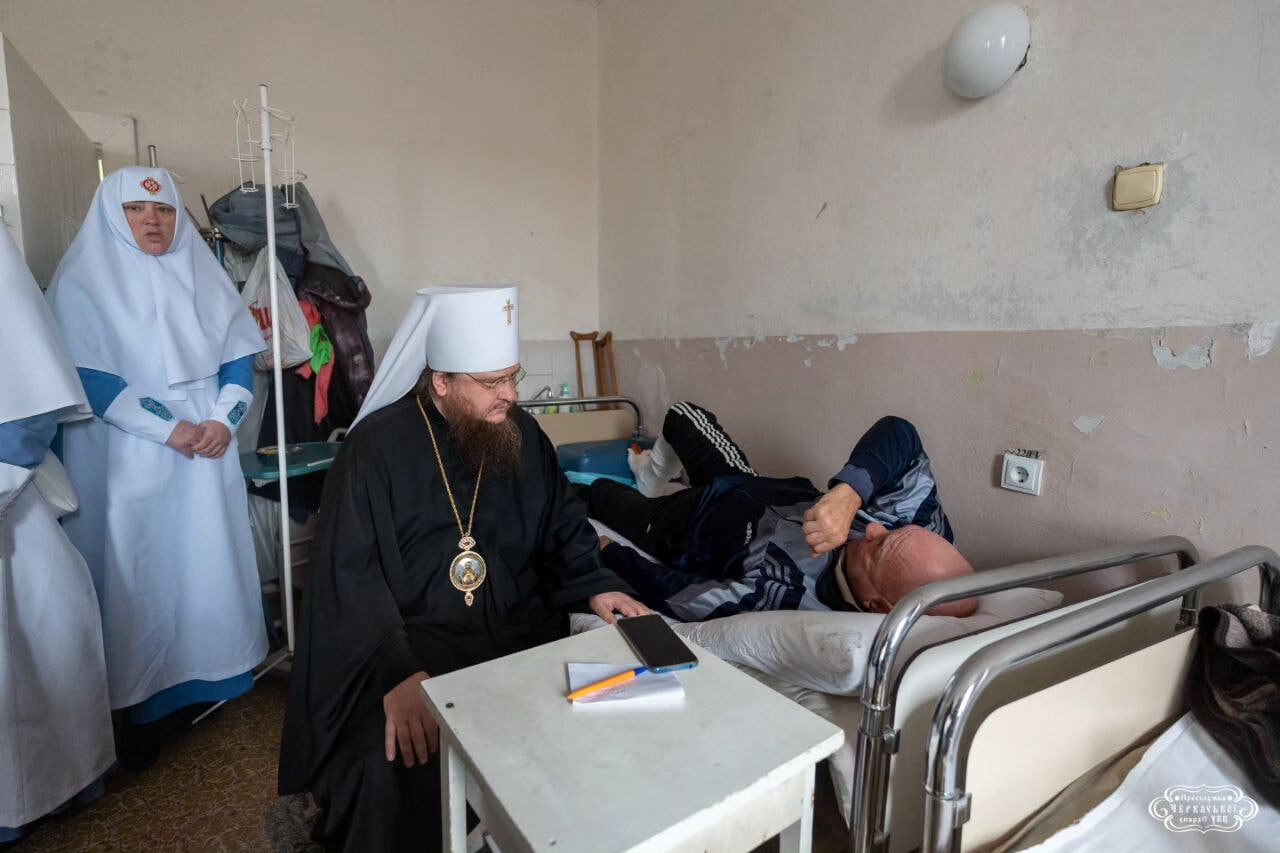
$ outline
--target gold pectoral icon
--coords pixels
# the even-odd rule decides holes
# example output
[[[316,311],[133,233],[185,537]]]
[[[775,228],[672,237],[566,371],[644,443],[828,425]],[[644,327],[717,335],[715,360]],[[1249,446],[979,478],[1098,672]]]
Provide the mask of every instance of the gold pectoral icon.
[[[467,606],[471,606],[474,602],[473,592],[483,584],[487,575],[487,566],[482,556],[471,550],[464,550],[456,556],[451,563],[450,570],[450,579],[453,586],[460,591],[464,592],[464,600]]]

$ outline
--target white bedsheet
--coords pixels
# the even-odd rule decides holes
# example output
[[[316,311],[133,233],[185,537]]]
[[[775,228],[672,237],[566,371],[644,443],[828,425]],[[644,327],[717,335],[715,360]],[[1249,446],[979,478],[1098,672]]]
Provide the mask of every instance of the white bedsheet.
[[[1029,849],[1041,853],[1062,851],[1107,853],[1171,851],[1267,851],[1280,849],[1280,813],[1256,794],[1241,769],[1188,713],[1154,742],[1117,790],[1079,821]]]

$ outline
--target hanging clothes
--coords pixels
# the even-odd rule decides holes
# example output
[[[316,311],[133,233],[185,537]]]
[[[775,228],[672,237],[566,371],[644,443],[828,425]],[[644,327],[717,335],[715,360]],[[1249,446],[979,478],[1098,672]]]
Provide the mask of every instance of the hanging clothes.
[[[327,417],[329,409],[328,395],[333,371],[333,348],[322,322],[320,313],[313,302],[308,299],[299,300],[300,307],[311,329],[310,347],[312,354],[311,360],[297,369],[298,374],[307,380],[315,376],[314,413],[314,423],[319,424]]]
[[[309,262],[335,268],[348,276],[355,276],[351,266],[333,243],[313,198],[305,185],[300,182],[292,186],[292,205],[288,204],[284,186],[272,188],[276,234],[277,257],[295,284],[302,275],[304,266]],[[256,192],[244,192],[238,187],[215,201],[209,208],[210,221],[219,228],[225,238],[248,252],[255,253],[266,245],[266,217],[259,187]]]
[[[374,372],[373,348],[367,332],[366,311],[371,303],[372,296],[363,279],[357,276],[349,276],[337,269],[316,263],[308,263],[297,290],[299,296],[311,299],[319,309],[323,323],[333,345],[336,376],[330,396],[331,419],[337,426],[350,427],[372,383]]]
[[[239,186],[215,201],[208,209],[209,218],[225,238],[247,252],[256,253],[267,245],[266,220],[263,198],[264,187],[260,186],[253,192],[244,192]],[[302,240],[302,226],[296,208],[287,207],[285,195],[280,188],[269,188],[273,195],[277,259],[293,282],[301,275],[306,262],[306,253]]]
[[[251,400],[251,360],[264,346],[258,329],[223,270],[186,217],[171,174],[161,169],[129,167],[111,174],[99,187],[85,221],[54,276],[49,298],[96,417],[65,429],[64,459],[82,503],[66,520],[67,533],[89,564],[101,605],[111,708],[126,708],[155,698],[154,706],[135,709],[135,722],[146,722],[171,706],[178,694],[184,703],[224,698],[229,690],[245,690],[244,675],[266,656],[266,637],[235,434]],[[137,201],[163,202],[179,210],[172,244],[161,254],[147,254],[136,243],[121,205]],[[219,423],[231,432],[231,443],[221,458],[186,457],[165,444],[179,424]]]
[[[292,187],[295,206],[286,208],[284,188],[273,188],[278,258],[294,285],[297,298],[310,297],[320,311],[322,322],[334,349],[334,371],[328,393],[329,415],[317,419],[310,402],[315,387],[286,389],[286,430],[290,441],[320,440],[333,429],[349,426],[358,412],[374,376],[374,356],[364,313],[372,299],[366,283],[352,272],[351,266],[332,241],[314,200],[306,186],[299,182]],[[245,193],[237,188],[210,205],[209,216],[229,241],[246,250],[257,251],[266,245],[266,219],[260,193]],[[275,441],[271,417],[264,417],[258,444],[268,444]],[[317,429],[301,428],[304,421]]]
[[[308,261],[339,269],[348,276],[355,276],[352,268],[330,239],[325,223],[308,189],[302,182],[294,184],[294,195],[301,232],[301,240],[306,252]]]
[[[90,417],[89,405],[50,311],[7,229],[0,226],[0,351],[6,366],[0,373],[0,725],[0,844],[20,838],[24,827],[77,797],[90,797],[101,790],[99,779],[115,760],[98,602],[87,566],[59,526],[57,518],[74,506],[75,496],[57,459],[47,450],[59,423]]]

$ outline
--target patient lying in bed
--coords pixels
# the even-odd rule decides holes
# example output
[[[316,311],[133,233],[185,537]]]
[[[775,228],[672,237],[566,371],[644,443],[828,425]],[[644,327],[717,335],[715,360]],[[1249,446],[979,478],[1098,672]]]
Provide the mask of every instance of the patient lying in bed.
[[[662,497],[650,497],[610,480],[597,480],[584,490],[591,514],[667,564],[652,563],[630,548],[602,539],[604,563],[630,583],[647,605],[681,621],[695,621],[759,610],[835,610],[886,613],[908,592],[926,583],[972,573],[972,567],[956,549],[920,437],[912,424],[896,416],[883,418],[862,436],[824,495],[805,478],[778,479],[759,476],[711,412],[686,401],[670,407],[655,451],[640,457],[636,478],[642,484],[668,479],[684,467],[693,488]],[[974,612],[975,600],[941,604],[932,614],[965,617]]]

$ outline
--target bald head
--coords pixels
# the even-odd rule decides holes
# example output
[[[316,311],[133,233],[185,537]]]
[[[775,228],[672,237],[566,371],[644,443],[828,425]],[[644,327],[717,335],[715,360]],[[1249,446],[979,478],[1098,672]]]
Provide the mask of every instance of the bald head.
[[[908,593],[928,583],[973,574],[973,568],[954,546],[943,537],[922,527],[911,525],[891,531],[878,524],[868,525],[865,538],[850,544],[845,563],[846,576],[856,600],[874,612],[887,612]],[[929,611],[930,615],[969,616],[976,610],[976,598],[941,604]]]

